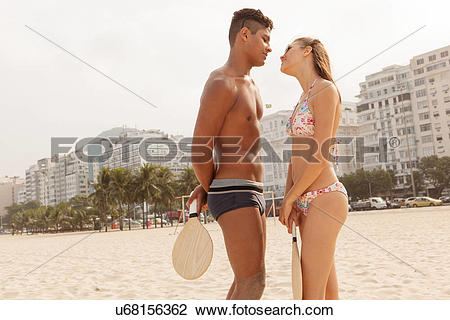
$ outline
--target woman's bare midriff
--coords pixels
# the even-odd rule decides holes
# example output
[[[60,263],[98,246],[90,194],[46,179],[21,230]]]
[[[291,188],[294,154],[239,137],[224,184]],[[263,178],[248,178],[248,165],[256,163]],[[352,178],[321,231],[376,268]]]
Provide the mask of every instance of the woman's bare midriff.
[[[323,168],[319,175],[313,182],[309,187],[307,187],[303,193],[316,190],[326,187],[339,180],[336,175],[332,164],[328,163],[325,168]],[[305,168],[307,164],[306,160],[302,159],[296,163],[295,171],[292,174],[293,181],[297,181],[301,180],[305,172]]]

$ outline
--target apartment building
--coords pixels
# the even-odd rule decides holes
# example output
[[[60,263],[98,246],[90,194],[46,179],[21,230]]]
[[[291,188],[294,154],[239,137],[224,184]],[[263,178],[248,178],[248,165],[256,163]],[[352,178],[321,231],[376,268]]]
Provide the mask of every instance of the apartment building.
[[[0,216],[7,214],[5,207],[12,205],[14,203],[19,203],[19,193],[23,188],[25,182],[23,178],[17,177],[10,177],[6,176],[4,177],[0,177]]]
[[[414,113],[414,120],[417,125],[417,133],[419,157],[434,155],[443,156],[450,156],[450,58],[449,54],[450,50],[450,46],[446,46],[414,57],[410,60],[410,67],[412,71],[412,80],[413,84],[412,93],[412,98]]]
[[[407,188],[410,183],[410,157],[413,169],[417,167],[418,157],[416,131],[411,99],[412,83],[412,76],[409,66],[392,65],[382,69],[382,71],[366,76],[365,81],[360,84],[360,93],[357,97],[361,100],[357,104],[356,110],[360,136],[364,138],[364,145],[365,149],[363,167],[366,170],[380,169],[396,171],[396,189]],[[385,137],[385,141],[379,139]],[[393,143],[396,141],[401,143]]]
[[[181,150],[179,145],[180,141],[183,137],[182,135],[170,135],[158,129],[140,130],[128,128],[124,128],[117,136],[107,136],[110,140],[112,137],[115,143],[111,151],[104,154],[106,161],[100,164],[100,167],[105,166],[111,168],[127,168],[132,171],[141,167],[146,163],[168,167],[175,175],[179,175],[183,171],[186,166],[191,166],[189,153]],[[183,156],[186,161],[181,161]]]

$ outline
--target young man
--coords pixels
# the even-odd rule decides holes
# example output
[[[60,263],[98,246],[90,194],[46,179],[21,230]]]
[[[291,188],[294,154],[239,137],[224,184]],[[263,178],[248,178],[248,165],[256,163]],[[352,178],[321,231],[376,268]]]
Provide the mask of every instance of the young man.
[[[197,213],[207,200],[209,209],[219,224],[222,230],[229,260],[234,273],[234,279],[226,299],[261,299],[265,285],[265,246],[266,236],[265,205],[262,182],[263,178],[263,164],[258,161],[260,130],[259,122],[263,114],[263,106],[258,89],[250,76],[251,67],[264,65],[267,55],[270,51],[270,33],[273,27],[272,21],[259,10],[243,9],[234,13],[229,31],[230,53],[225,65],[213,71],[206,83],[201,99],[200,107],[194,131],[192,150],[192,161],[194,170],[201,185],[197,186],[187,205],[197,198]],[[216,164],[212,156],[214,147],[218,159]],[[210,149],[205,156],[205,146]],[[203,157],[196,158],[196,154],[203,154]]]

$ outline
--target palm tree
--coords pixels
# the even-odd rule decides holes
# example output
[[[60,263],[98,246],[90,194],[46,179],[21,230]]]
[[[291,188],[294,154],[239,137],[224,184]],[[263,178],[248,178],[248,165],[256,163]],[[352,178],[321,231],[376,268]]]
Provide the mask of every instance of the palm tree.
[[[93,201],[93,203],[98,210],[100,215],[101,219],[105,225],[105,232],[107,232],[108,218],[108,212],[111,208],[111,204],[109,190],[109,186],[111,179],[111,171],[108,167],[103,167],[99,173],[97,178],[97,182],[94,186],[94,192],[90,196]]]
[[[190,194],[199,183],[199,182],[196,176],[193,168],[189,166],[186,166],[182,172],[178,180],[177,181],[177,185],[176,192],[177,196],[181,196]]]
[[[51,206],[41,206],[41,207],[37,209],[37,225],[41,231],[46,233],[47,232],[49,227],[52,223],[52,219],[53,213],[54,208]]]
[[[131,230],[130,212],[131,206],[135,211],[136,209],[136,203],[138,203],[138,177],[136,173],[134,172],[130,172],[127,183],[125,187],[125,193],[124,202],[126,203],[127,207],[127,214],[129,230]]]
[[[109,186],[109,193],[111,197],[117,206],[119,211],[119,220],[120,230],[123,231],[123,204],[125,203],[126,191],[126,185],[128,184],[131,174],[129,169],[120,168],[116,168],[111,171],[111,180]]]
[[[144,209],[144,201],[148,204],[153,202],[153,197],[155,193],[159,191],[159,190],[155,183],[156,167],[157,166],[146,164],[138,170],[138,181],[137,198],[141,201],[143,212],[143,228],[148,227],[147,221],[144,217],[145,214]]]
[[[174,175],[172,171],[167,167],[158,167],[156,171],[156,187],[159,189],[154,196],[154,201],[155,213],[157,210],[160,214],[161,222],[161,227],[163,227],[163,219],[162,212],[171,209],[171,204],[175,198],[175,184]]]
[[[52,218],[54,226],[57,234],[60,226],[63,228],[64,225],[67,220],[68,208],[69,206],[67,202],[62,202],[58,204],[57,204],[53,212],[53,218]]]

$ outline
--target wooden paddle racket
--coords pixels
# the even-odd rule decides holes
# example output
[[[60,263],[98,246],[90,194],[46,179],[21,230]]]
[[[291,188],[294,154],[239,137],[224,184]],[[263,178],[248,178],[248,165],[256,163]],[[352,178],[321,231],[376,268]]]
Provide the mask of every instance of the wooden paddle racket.
[[[189,280],[197,279],[205,273],[211,263],[213,252],[213,245],[211,237],[206,229],[198,219],[197,206],[197,201],[195,198],[190,206],[190,212],[188,222],[187,222],[178,236],[173,247],[172,254],[172,262],[175,270],[182,278]]]
[[[295,222],[293,220],[292,225],[292,284],[293,300],[302,300],[302,276],[301,263],[299,254],[299,250],[297,245],[296,228]]]

